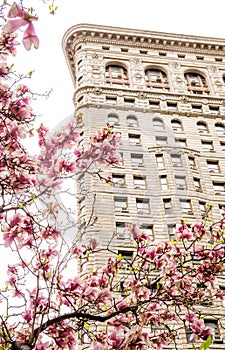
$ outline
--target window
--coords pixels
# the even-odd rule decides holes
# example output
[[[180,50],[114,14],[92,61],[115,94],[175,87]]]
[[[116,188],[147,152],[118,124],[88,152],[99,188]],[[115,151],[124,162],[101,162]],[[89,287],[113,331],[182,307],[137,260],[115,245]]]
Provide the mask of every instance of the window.
[[[127,126],[132,127],[137,127],[138,125],[137,118],[134,116],[127,116]]]
[[[215,61],[218,62],[222,62],[223,60],[223,58],[217,57],[215,57]]]
[[[167,224],[167,229],[170,240],[176,241],[176,233],[175,235],[176,229],[176,225],[174,224],[169,224],[168,226]]]
[[[213,341],[215,343],[223,343],[223,340],[220,334],[220,332],[218,322],[217,320],[204,320],[204,323],[206,327],[208,327],[212,328],[214,332]]]
[[[166,216],[167,215],[171,215],[172,213],[172,203],[170,198],[165,198],[167,199],[163,199],[164,208]]]
[[[114,125],[118,125],[119,123],[119,119],[117,115],[113,114],[109,114],[107,120],[108,118],[108,122],[111,126]]]
[[[77,81],[78,82],[78,86],[80,86],[83,82],[83,76],[80,76]]]
[[[145,72],[145,78],[147,87],[154,90],[154,89],[167,91],[170,89],[167,77],[167,74],[161,70],[157,69],[147,69]]]
[[[213,146],[213,142],[211,141],[205,141],[201,140],[202,147],[204,151],[212,151],[214,150]]]
[[[177,110],[177,103],[175,102],[167,102],[167,106],[168,110],[175,111]]]
[[[219,114],[219,106],[215,106],[209,105],[209,110],[210,114],[217,115]]]
[[[176,146],[184,148],[187,146],[186,141],[186,139],[184,139],[176,138],[175,140]]]
[[[83,104],[84,102],[84,97],[82,95],[78,100],[78,104]]]
[[[167,56],[167,53],[166,52],[159,52],[159,56],[165,56],[163,57]]]
[[[216,196],[217,194],[221,195],[219,194],[224,194],[225,190],[225,183],[221,182],[213,182],[213,186]]]
[[[217,161],[213,161],[209,160],[211,161],[207,161],[208,169],[210,173],[219,173],[220,171],[219,166],[219,162]]]
[[[224,124],[220,123],[216,123],[215,125],[216,131],[219,135],[225,135],[225,128]]]
[[[85,213],[85,198],[84,197],[80,199],[79,202],[79,214],[82,215]]]
[[[129,85],[129,82],[127,69],[122,66],[118,65],[108,65],[106,68],[106,82],[111,85]]]
[[[186,80],[187,86],[189,93],[193,94],[204,95],[209,94],[209,91],[207,83],[205,77],[199,73],[189,72],[184,75]]]
[[[194,337],[193,336],[193,331],[190,329],[186,329],[186,334],[187,342],[190,343],[194,343],[195,341]]]
[[[189,163],[189,165],[192,170],[196,170],[196,167],[195,158],[191,157],[188,157]]]
[[[117,239],[122,240],[128,239],[129,238],[127,233],[126,231],[126,227],[125,223],[120,222],[116,222],[116,235]]]
[[[206,207],[206,202],[200,201],[199,202],[199,207],[201,215],[204,215],[206,211],[205,205]]]
[[[182,125],[182,123],[178,120],[171,120],[171,124],[173,132],[174,131],[181,131],[183,130]]]
[[[182,166],[181,159],[181,155],[177,154],[171,154],[171,158],[172,164],[174,167],[180,167]]]
[[[199,133],[208,133],[208,128],[206,123],[201,121],[197,122],[197,125]]]
[[[139,229],[141,230],[139,231],[146,233],[152,240],[154,239],[154,235],[153,226],[154,225],[142,224]]]
[[[137,189],[146,189],[146,181],[145,177],[141,176],[133,176],[134,188]]]
[[[200,180],[199,178],[193,178],[194,186],[195,190],[198,192],[202,192],[202,190]]]
[[[165,167],[164,164],[164,159],[163,154],[158,154],[154,157],[156,157],[157,167],[160,168],[164,168]]]
[[[220,142],[221,147],[222,151],[225,151],[225,142]]]
[[[180,198],[180,202],[181,210],[182,214],[191,215],[193,215],[193,213],[191,205],[191,200],[181,199]]]
[[[136,134],[129,134],[128,136],[129,140],[129,144],[132,145],[140,145],[141,143],[140,135]]]
[[[186,184],[186,180],[185,176],[175,176],[175,180],[177,189],[181,190],[185,190],[187,188]]]
[[[185,58],[187,56],[184,54],[177,54],[177,57],[180,58]]]
[[[106,51],[110,50],[110,47],[108,46],[102,46],[102,50],[106,50]]]
[[[194,104],[190,105],[192,106],[192,112],[197,113],[202,113],[202,105]]]
[[[117,97],[114,97],[106,96],[106,103],[109,104],[117,104]]]
[[[128,212],[127,203],[127,198],[123,197],[115,197],[114,200],[114,206],[115,212],[126,212],[124,213]]]
[[[139,167],[143,166],[143,155],[141,154],[131,154],[131,158],[132,166],[135,167]]]
[[[133,257],[133,251],[119,250],[118,251],[118,255],[122,257],[121,261],[123,265],[123,269],[127,270],[128,269],[129,269],[132,263]]]
[[[204,56],[196,56],[196,59],[199,60],[204,60]]]
[[[167,190],[168,188],[168,186],[167,175],[163,175],[159,177],[160,179],[161,189],[163,190]]]
[[[161,136],[156,136],[156,141],[157,145],[161,145],[162,146],[167,145],[168,142],[167,137]]]
[[[130,105],[130,106],[135,104],[135,99],[133,98],[124,98],[124,102],[126,105]]]
[[[149,212],[149,199],[143,198],[136,198],[136,202],[137,212],[139,214],[148,214]]]
[[[151,101],[150,99],[149,103],[149,107],[152,109],[159,109],[160,108],[160,104],[159,101]]]
[[[121,48],[121,52],[128,52],[130,50],[127,48]]]
[[[153,118],[153,124],[154,130],[159,131],[165,130],[164,129],[164,124],[162,120],[163,119],[157,118]]]
[[[112,177],[112,181],[114,186],[117,187],[125,187],[125,175],[117,174],[113,174]]]

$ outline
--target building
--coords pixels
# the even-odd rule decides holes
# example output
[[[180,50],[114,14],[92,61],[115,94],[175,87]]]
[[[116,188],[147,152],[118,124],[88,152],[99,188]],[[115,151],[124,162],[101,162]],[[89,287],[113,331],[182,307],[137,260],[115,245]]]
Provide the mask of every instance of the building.
[[[225,205],[225,41],[220,39],[181,35],[84,24],[69,28],[63,39],[63,48],[75,87],[74,102],[76,111],[84,114],[85,127],[82,132],[83,142],[89,139],[90,135],[108,122],[114,125],[114,130],[122,135],[120,147],[122,166],[111,170],[113,186],[109,186],[98,179],[82,173],[78,180],[79,190],[79,219],[82,231],[87,221],[93,224],[83,230],[81,240],[96,236],[105,248],[113,235],[112,247],[122,254],[128,259],[132,259],[132,247],[124,229],[126,221],[138,223],[143,230],[148,231],[156,240],[175,239],[174,227],[183,216],[191,223],[201,218],[205,211],[205,204],[209,203],[214,205],[212,215],[214,219],[220,219],[220,208]],[[225,333],[218,326],[217,321],[208,319],[216,330],[213,348],[224,349]],[[102,264],[106,256],[96,256],[92,264]],[[193,349],[187,336],[185,349]],[[81,274],[86,264],[81,264]],[[223,312],[221,305],[217,312]]]

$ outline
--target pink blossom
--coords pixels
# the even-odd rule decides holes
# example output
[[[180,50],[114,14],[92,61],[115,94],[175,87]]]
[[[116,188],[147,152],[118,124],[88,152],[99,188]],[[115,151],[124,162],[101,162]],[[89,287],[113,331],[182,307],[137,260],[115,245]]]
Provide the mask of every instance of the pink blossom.
[[[28,50],[30,50],[33,44],[36,49],[39,47],[39,40],[35,32],[34,26],[33,25],[31,21],[28,25],[28,26],[24,33],[23,42],[24,47]]]

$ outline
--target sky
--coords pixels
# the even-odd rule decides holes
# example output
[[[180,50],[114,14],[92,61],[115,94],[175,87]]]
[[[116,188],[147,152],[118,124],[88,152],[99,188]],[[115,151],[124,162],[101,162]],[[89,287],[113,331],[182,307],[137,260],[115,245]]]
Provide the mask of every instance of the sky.
[[[40,40],[40,48],[37,50],[33,49],[27,53],[22,46],[18,49],[18,57],[16,61],[16,67],[20,73],[25,73],[30,71],[34,71],[32,79],[26,83],[32,87],[33,91],[39,94],[52,90],[49,98],[38,98],[34,104],[35,114],[40,115],[39,119],[45,123],[45,125],[52,129],[65,118],[72,114],[74,110],[72,99],[74,89],[67,64],[62,49],[62,37],[67,30],[74,25],[82,23],[96,24],[155,31],[213,37],[221,38],[225,38],[225,23],[224,19],[225,5],[225,0],[214,0],[213,2],[205,0],[191,0],[187,1],[177,0],[140,0],[136,1],[132,0],[115,0],[111,1],[95,0],[55,0],[59,8],[54,16],[49,15],[47,5],[40,1],[28,0],[31,5],[35,8],[39,19],[35,24],[35,28]]]

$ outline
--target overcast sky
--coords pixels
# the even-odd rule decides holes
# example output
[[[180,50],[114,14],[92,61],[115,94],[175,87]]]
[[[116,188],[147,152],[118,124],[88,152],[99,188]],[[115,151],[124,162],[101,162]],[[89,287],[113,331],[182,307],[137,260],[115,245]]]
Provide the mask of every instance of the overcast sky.
[[[73,112],[72,96],[74,91],[73,86],[61,46],[62,38],[65,31],[75,24],[84,23],[115,26],[165,32],[225,38],[225,25],[224,21],[225,5],[225,0],[214,0],[213,2],[208,0],[191,0],[187,1],[175,0],[115,0],[111,1],[101,0],[56,0],[59,7],[58,13],[54,16],[48,15],[47,5],[39,5],[37,12],[40,17],[39,21],[35,25],[36,30],[40,40],[40,48],[27,53],[22,47],[19,49],[20,55],[20,59],[17,65],[21,73],[27,71],[34,70],[32,81],[32,85],[34,90],[39,93],[54,89],[49,99],[39,99],[35,105],[36,113],[43,114],[43,120],[45,124],[51,128],[55,126],[62,120]]]

